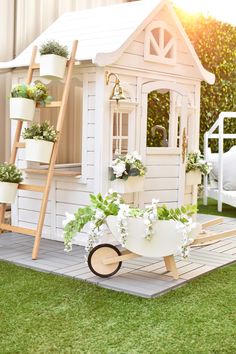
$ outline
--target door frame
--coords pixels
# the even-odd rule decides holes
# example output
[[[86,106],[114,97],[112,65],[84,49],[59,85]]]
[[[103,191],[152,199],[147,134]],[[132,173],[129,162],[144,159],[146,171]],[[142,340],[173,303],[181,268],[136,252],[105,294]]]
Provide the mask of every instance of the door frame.
[[[171,92],[176,92],[182,96],[182,103],[180,117],[180,132],[179,147],[174,148],[170,147],[164,147],[156,148],[156,152],[166,154],[167,152],[170,153],[179,154],[180,158],[179,186],[178,189],[178,207],[184,203],[185,185],[185,161],[182,157],[183,134],[184,128],[187,134],[187,124],[188,102],[188,92],[180,85],[176,83],[167,81],[153,81],[145,83],[141,86],[141,95],[142,99],[141,103],[142,107],[141,106],[142,118],[140,124],[140,130],[141,134],[140,139],[140,152],[145,162],[146,156],[149,148],[146,146],[147,126],[147,98],[149,93],[156,90],[167,90]],[[142,193],[140,193],[139,200],[139,204],[143,204],[142,201],[143,200]]]

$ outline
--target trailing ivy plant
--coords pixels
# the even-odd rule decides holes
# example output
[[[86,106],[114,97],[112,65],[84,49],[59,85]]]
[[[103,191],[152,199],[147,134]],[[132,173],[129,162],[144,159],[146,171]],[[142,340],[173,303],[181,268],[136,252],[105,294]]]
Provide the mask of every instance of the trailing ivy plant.
[[[1,164],[0,165],[0,182],[19,183],[21,183],[23,180],[22,172],[14,165],[12,164],[3,163]]]
[[[26,128],[25,129],[22,134],[22,137],[25,139],[44,140],[45,141],[54,142],[57,140],[58,132],[48,121],[46,121],[42,123],[33,123],[30,127]]]
[[[39,49],[40,55],[47,55],[52,54],[67,58],[69,54],[68,47],[66,46],[61,45],[58,41],[54,40],[50,40],[44,43],[43,43]]]
[[[117,216],[117,225],[121,238],[122,245],[125,246],[128,235],[128,227],[127,218],[132,217],[143,219],[145,227],[145,235],[139,235],[145,237],[146,240],[150,241],[154,235],[153,234],[153,223],[158,220],[172,220],[176,221],[176,227],[180,227],[183,233],[184,234],[181,254],[186,258],[189,248],[190,241],[188,237],[189,227],[191,231],[191,221],[190,217],[197,212],[196,206],[189,205],[174,209],[168,209],[165,205],[159,206],[158,201],[153,199],[152,205],[144,209],[134,208],[124,203],[120,195],[115,192],[111,192],[103,198],[101,194],[95,195],[90,195],[91,204],[83,208],[79,208],[75,215],[66,213],[66,219],[63,224],[64,228],[64,242],[66,251],[70,251],[72,248],[72,240],[77,232],[82,231],[86,224],[89,224],[89,234],[87,248],[89,252],[100,239],[103,234],[106,224],[106,218],[111,215]]]
[[[210,173],[212,165],[203,159],[203,157],[200,152],[191,152],[187,154],[186,165],[186,173],[190,172],[191,171],[199,171],[202,173],[200,174],[206,175]]]

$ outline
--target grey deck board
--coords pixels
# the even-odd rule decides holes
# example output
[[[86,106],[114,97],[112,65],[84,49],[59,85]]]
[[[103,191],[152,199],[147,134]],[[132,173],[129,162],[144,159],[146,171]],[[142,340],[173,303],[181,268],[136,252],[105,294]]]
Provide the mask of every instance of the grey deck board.
[[[112,277],[108,278],[100,278],[92,273],[85,262],[85,252],[84,247],[78,246],[74,246],[73,251],[69,253],[64,252],[64,246],[62,242],[46,239],[42,239],[40,248],[39,259],[34,262],[31,258],[32,250],[34,239],[29,236],[11,233],[0,234],[0,259],[39,271],[48,272],[62,276],[66,276],[96,284],[102,287],[135,295],[150,298],[158,296],[185,284],[195,278],[225,265],[230,264],[236,261],[236,236],[222,240],[206,246],[193,247],[188,260],[182,260],[180,256],[175,257],[178,271],[180,276],[178,280],[173,279],[170,272],[167,272],[163,258],[156,258],[140,257],[124,262],[119,272]],[[236,228],[236,219],[232,218],[225,218],[225,222],[210,229],[222,232],[229,229]],[[198,219],[202,222],[214,219],[216,216],[203,215],[199,215]]]

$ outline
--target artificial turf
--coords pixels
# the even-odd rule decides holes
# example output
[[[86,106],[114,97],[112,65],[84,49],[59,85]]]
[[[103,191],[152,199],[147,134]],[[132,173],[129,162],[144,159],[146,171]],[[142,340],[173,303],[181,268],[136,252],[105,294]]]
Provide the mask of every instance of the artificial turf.
[[[205,354],[236,353],[235,321],[236,265],[227,266],[200,278],[192,281],[183,287],[175,290],[159,298],[151,299],[146,299],[108,290],[80,281],[45,273],[41,273],[28,269],[22,268],[6,262],[0,262],[0,354],[15,353],[27,354],[32,353],[77,353],[104,354],[108,353],[137,354],[161,353],[176,354]]]
[[[215,215],[227,217],[232,217],[236,218],[236,208],[226,204],[223,204],[222,212],[218,212],[217,209],[217,201],[213,199],[209,198],[208,199],[208,204],[207,206],[203,205],[203,199],[201,198],[202,199],[198,199],[198,213],[211,215]]]

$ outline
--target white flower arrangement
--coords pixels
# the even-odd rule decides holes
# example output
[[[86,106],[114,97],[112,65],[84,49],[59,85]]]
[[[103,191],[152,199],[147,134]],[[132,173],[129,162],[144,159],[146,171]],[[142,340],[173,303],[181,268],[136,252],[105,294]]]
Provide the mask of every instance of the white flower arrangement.
[[[64,235],[65,251],[70,251],[72,248],[72,240],[76,233],[81,231],[85,225],[89,223],[89,235],[86,250],[89,252],[100,240],[106,228],[106,218],[110,215],[117,216],[117,226],[119,231],[121,244],[125,247],[128,236],[128,221],[129,217],[142,218],[145,225],[145,234],[141,236],[150,242],[154,236],[153,231],[153,224],[158,220],[172,220],[176,221],[176,227],[178,231],[182,233],[183,237],[182,244],[180,252],[183,258],[187,258],[190,245],[192,241],[189,237],[190,232],[193,226],[191,215],[196,212],[196,207],[191,205],[175,209],[167,209],[166,205],[160,206],[158,204],[158,200],[153,199],[152,204],[144,209],[134,208],[125,204],[118,193],[110,191],[104,198],[99,194],[96,196],[91,194],[91,205],[80,209],[73,215],[67,213],[66,218],[63,224],[64,228]]]
[[[212,164],[207,162],[203,159],[203,157],[199,151],[197,152],[192,152],[188,153],[187,157],[186,166],[186,173],[193,171],[199,170],[203,175],[208,175],[210,172],[212,168]]]
[[[142,157],[137,153],[139,152],[135,151],[132,154],[120,155],[114,160],[112,161],[111,166],[111,180],[120,179],[127,180],[129,176],[144,176],[146,173],[146,168],[143,164],[142,161]]]

